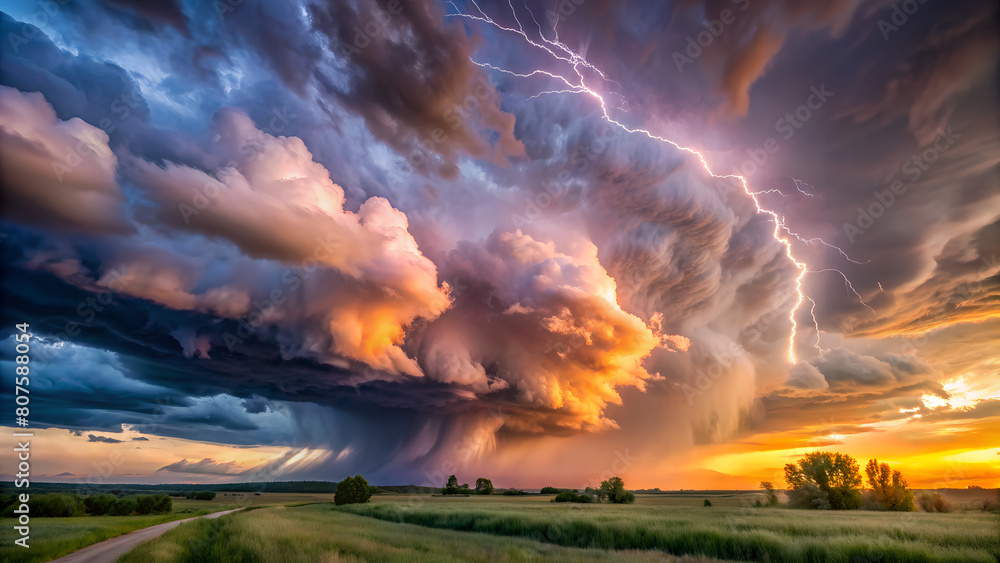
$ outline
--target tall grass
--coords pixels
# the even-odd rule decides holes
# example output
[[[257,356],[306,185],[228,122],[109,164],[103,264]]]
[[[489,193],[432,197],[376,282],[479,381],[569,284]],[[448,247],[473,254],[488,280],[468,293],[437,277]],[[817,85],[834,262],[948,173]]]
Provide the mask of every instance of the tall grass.
[[[446,530],[430,530],[416,526],[383,522],[331,510],[329,506],[314,505],[294,508],[269,508],[224,516],[216,522],[201,520],[185,524],[150,542],[144,543],[119,559],[119,563],[200,562],[222,563],[235,562],[246,563],[269,562],[292,563],[347,561],[369,561],[411,563],[417,561],[544,561],[548,562],[593,561],[677,561],[658,552],[615,552],[569,548],[517,538],[465,533]]]
[[[393,522],[409,523],[427,527],[525,538],[581,548],[660,550],[674,554],[693,554],[749,561],[825,561],[851,563],[856,561],[903,562],[938,561],[973,561],[994,562],[1000,559],[1000,529],[994,516],[985,513],[937,514],[808,511],[764,508],[704,508],[643,505],[629,506],[588,505],[496,504],[491,505],[428,503],[412,506],[397,502],[344,506],[337,510]]]

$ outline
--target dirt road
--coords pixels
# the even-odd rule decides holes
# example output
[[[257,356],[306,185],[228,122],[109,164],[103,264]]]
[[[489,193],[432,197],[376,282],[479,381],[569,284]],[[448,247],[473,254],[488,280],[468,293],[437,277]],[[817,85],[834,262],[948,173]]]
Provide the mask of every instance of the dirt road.
[[[113,563],[119,557],[144,541],[155,538],[185,522],[191,521],[199,518],[213,519],[243,509],[234,509],[186,519],[173,521],[141,529],[91,545],[52,561],[51,563]]]

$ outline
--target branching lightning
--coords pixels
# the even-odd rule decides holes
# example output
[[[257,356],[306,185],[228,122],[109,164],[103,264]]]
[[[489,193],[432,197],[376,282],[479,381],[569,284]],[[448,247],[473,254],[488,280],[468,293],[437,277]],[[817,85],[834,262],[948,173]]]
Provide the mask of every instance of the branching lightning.
[[[810,313],[816,333],[815,347],[819,349],[819,328],[815,313],[816,303],[804,294],[802,284],[804,276],[810,272],[835,271],[842,276],[849,290],[871,311],[876,313],[863,299],[842,271],[832,268],[809,270],[807,265],[794,256],[790,237],[807,244],[820,244],[835,250],[852,263],[863,264],[851,258],[844,250],[817,237],[806,238],[791,231],[778,213],[762,206],[757,196],[762,194],[773,193],[785,194],[775,188],[756,192],[751,190],[745,177],[737,174],[715,174],[705,157],[699,151],[640,128],[632,128],[616,120],[610,115],[605,97],[587,82],[585,74],[592,73],[605,82],[618,84],[611,80],[598,68],[560,41],[556,27],[558,20],[553,25],[554,38],[550,39],[545,36],[539,23],[529,8],[525,6],[538,28],[538,35],[541,42],[533,40],[525,31],[513,5],[513,0],[508,1],[517,28],[501,25],[484,12],[475,0],[469,0],[480,15],[462,12],[453,2],[447,2],[456,10],[448,16],[469,19],[489,25],[499,30],[519,35],[531,47],[543,51],[556,60],[571,66],[573,75],[568,76],[538,68],[527,73],[519,73],[484,62],[471,61],[484,68],[521,78],[545,76],[565,84],[565,88],[544,91],[534,95],[530,99],[549,94],[583,94],[594,98],[601,108],[603,119],[629,133],[644,135],[653,140],[668,144],[681,151],[689,153],[698,159],[708,174],[717,179],[734,179],[739,181],[748,197],[752,200],[758,213],[770,215],[775,225],[773,236],[784,248],[786,255],[799,272],[795,280],[797,299],[789,315],[791,326],[788,355],[792,363],[796,363],[795,347],[796,331],[798,327],[795,317],[804,300],[812,302]],[[797,191],[809,197],[817,197],[800,186],[812,186],[792,177]]]

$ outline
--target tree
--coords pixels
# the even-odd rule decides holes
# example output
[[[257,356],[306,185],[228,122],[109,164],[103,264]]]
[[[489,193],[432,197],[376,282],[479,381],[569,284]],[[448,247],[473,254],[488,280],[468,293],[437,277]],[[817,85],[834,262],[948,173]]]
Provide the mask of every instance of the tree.
[[[877,459],[872,458],[866,466],[866,474],[870,490],[868,494],[873,504],[882,509],[892,511],[915,511],[914,494],[909,488],[906,481],[899,470],[893,471],[887,463],[879,463]]]
[[[460,490],[457,478],[455,475],[451,475],[448,479],[444,488],[441,494],[450,495],[459,494]]]
[[[704,507],[711,507],[712,505],[709,499],[704,499],[703,504]]]
[[[600,487],[609,502],[621,504],[634,502],[635,498],[635,494],[625,489],[623,481],[620,477],[616,476],[602,482]]]
[[[772,482],[768,481],[762,481],[759,487],[765,491],[765,504],[768,506],[776,506],[779,504],[779,500],[773,484]]]
[[[838,510],[859,508],[863,502],[860,490],[862,481],[857,461],[849,455],[827,452],[813,452],[806,455],[795,464],[786,464],[785,469],[785,478],[789,487],[788,495],[790,506],[801,508],[832,509]]]
[[[477,494],[484,495],[490,495],[493,493],[494,487],[490,479],[484,478],[477,478],[475,490]]]
[[[348,477],[338,483],[334,499],[335,505],[341,505],[359,503],[366,503],[370,501],[372,494],[372,488],[362,476],[358,475],[354,477]]]
[[[557,495],[562,490],[551,486],[547,486],[540,489],[540,494],[545,495],[550,495],[548,494]],[[588,489],[589,491],[589,486]]]
[[[84,499],[87,513],[94,516],[99,516],[108,514],[111,509],[118,500],[116,496],[108,494],[98,494],[100,495],[89,496]]]
[[[111,508],[108,513],[110,516],[127,516],[137,511],[138,505],[136,499],[131,497],[125,497],[117,500],[117,501]]]

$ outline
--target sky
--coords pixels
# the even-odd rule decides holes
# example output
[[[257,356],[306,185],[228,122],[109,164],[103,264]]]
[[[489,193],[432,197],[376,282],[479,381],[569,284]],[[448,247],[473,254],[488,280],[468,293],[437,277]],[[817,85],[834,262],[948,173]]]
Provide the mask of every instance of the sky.
[[[747,489],[766,479],[783,486],[783,466],[809,451],[826,450],[889,462],[919,488],[998,486],[1000,477],[1000,125],[998,4],[971,0],[797,2],[792,0],[439,2],[434,0],[4,1],[0,1],[0,177],[3,183],[0,371],[15,372],[17,323],[30,323],[32,479],[85,484],[339,479],[360,473],[373,483],[441,486],[450,473],[467,483],[486,475],[499,487],[587,486],[619,474],[630,488]],[[3,402],[14,403],[12,378],[3,377]],[[10,413],[3,418],[5,444],[16,427]]]

